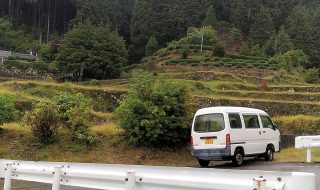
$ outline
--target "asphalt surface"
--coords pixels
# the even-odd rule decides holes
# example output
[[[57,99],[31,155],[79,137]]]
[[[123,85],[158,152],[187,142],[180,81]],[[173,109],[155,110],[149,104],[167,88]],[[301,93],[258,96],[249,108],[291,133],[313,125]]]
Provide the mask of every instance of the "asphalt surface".
[[[305,163],[285,163],[267,162],[259,160],[254,159],[250,159],[245,161],[244,165],[241,167],[233,167],[230,162],[212,162],[209,168],[224,169],[249,170],[257,170],[270,171],[293,172],[302,172],[315,173],[316,175],[317,190],[320,190],[320,163],[307,164]],[[51,186],[46,184],[33,183],[31,182],[13,181],[12,190],[51,190]],[[66,187],[62,187],[62,190],[89,190],[82,188]],[[1,180],[0,185],[0,189],[3,190],[3,180]]]

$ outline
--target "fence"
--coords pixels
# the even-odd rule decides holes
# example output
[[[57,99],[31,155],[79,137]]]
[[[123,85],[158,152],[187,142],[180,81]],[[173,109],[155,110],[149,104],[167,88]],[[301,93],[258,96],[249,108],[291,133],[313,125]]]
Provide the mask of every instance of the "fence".
[[[307,150],[307,162],[311,162],[312,161],[311,148],[318,147],[320,147],[320,136],[299,136],[295,138],[295,147],[298,148],[306,148]]]
[[[72,163],[60,163],[21,161],[0,160],[0,177],[5,179],[4,184],[4,190],[10,190],[11,186],[11,180],[21,180],[52,184],[52,190],[59,190],[61,185],[79,187],[99,189],[118,190],[218,190],[302,190],[315,190],[315,175],[307,173],[287,172],[246,171],[198,168],[137,166],[119,165],[88,164]]]

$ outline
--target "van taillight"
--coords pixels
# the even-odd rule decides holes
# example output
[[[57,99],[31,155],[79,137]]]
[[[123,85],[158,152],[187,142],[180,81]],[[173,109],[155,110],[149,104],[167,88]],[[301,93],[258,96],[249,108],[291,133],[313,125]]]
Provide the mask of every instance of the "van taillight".
[[[190,145],[193,145],[193,138],[194,137],[190,136]]]
[[[226,145],[230,145],[230,134],[227,134],[226,137]]]

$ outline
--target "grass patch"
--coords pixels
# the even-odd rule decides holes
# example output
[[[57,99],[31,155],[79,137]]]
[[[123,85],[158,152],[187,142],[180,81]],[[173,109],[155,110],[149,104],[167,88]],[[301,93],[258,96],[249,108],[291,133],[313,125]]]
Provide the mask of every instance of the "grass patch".
[[[283,150],[279,153],[276,153],[275,156],[275,161],[278,162],[306,162],[306,149],[300,149],[291,148]],[[313,149],[312,150],[312,162],[320,162],[320,148],[315,148]]]

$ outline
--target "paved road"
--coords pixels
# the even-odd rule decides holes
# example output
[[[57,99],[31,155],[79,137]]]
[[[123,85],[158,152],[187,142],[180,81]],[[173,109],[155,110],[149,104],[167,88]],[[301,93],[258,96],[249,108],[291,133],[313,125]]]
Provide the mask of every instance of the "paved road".
[[[250,170],[254,170],[275,171],[291,172],[293,171],[298,172],[302,172],[315,173],[317,178],[317,190],[320,190],[320,164],[315,164],[293,163],[284,163],[266,162],[258,160],[252,159],[253,160],[248,160],[245,162],[243,167],[238,167],[236,168],[232,167],[232,164],[228,162],[215,162],[210,166],[211,168],[222,169],[227,169]],[[13,181],[13,186],[12,190],[51,190],[51,186],[49,185],[35,183],[25,182],[19,182],[15,181],[14,183]],[[66,187],[63,187],[62,190],[88,190],[86,189]],[[3,187],[2,180],[0,183],[0,189],[4,188]]]

